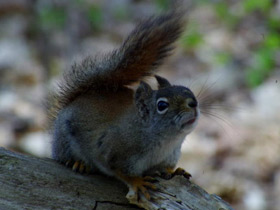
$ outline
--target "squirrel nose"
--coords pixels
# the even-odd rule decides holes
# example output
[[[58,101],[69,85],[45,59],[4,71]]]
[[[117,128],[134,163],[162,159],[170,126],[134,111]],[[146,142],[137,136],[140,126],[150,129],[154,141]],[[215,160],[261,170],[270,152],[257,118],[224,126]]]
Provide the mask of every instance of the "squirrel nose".
[[[191,108],[196,108],[198,104],[196,100],[194,99],[193,99],[188,102],[188,106]]]

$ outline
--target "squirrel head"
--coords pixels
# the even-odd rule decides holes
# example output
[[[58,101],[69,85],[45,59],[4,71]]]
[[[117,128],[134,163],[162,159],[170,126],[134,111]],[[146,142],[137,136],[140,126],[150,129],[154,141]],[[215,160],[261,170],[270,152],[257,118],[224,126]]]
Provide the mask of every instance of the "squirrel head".
[[[139,115],[144,122],[149,127],[161,133],[168,132],[175,133],[182,132],[187,134],[191,132],[194,128],[197,123],[199,116],[199,109],[197,100],[194,95],[190,89],[182,86],[174,86],[170,84],[167,80],[159,76],[155,76],[158,83],[158,90],[153,90],[146,82],[141,82],[135,94],[135,103],[138,110]]]

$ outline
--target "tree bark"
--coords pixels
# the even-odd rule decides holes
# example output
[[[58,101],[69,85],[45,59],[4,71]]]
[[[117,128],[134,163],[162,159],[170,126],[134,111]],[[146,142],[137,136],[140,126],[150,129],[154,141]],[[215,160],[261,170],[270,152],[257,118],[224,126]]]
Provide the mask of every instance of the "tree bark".
[[[144,196],[140,196],[140,201],[129,200],[136,205],[130,204],[126,197],[128,190],[124,184],[110,177],[106,177],[101,175],[84,175],[74,172],[50,159],[43,159],[16,153],[0,148],[0,209],[7,210],[26,209],[30,210],[35,209],[44,209],[53,210],[57,209],[74,210],[108,210],[125,210],[140,209],[137,205],[152,210],[156,209],[177,210],[175,209],[188,210],[197,210],[201,209],[216,210],[233,210],[228,204],[215,195],[210,195],[200,187],[192,183],[184,177],[177,176],[169,180],[158,179],[159,181],[156,185],[158,189],[157,191],[148,190],[152,198],[149,202]]]

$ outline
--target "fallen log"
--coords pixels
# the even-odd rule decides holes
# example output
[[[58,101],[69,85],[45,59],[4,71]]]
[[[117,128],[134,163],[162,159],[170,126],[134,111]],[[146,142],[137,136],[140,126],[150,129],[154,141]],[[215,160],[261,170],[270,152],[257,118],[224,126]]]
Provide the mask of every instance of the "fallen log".
[[[170,180],[164,180],[159,178],[156,184],[158,191],[149,191],[152,198],[149,202],[144,196],[140,196],[140,200],[130,200],[131,205],[126,197],[128,190],[126,186],[118,180],[100,175],[84,175],[76,173],[48,158],[39,158],[16,153],[0,148],[0,209],[7,210],[26,209],[30,210],[35,209],[46,209],[51,210],[61,209],[72,210],[77,209],[81,210],[85,209],[92,210],[125,210],[140,209],[137,205],[146,209],[155,210],[178,210],[232,210],[232,207],[216,195],[211,195],[197,185],[185,178],[180,176],[176,176]]]

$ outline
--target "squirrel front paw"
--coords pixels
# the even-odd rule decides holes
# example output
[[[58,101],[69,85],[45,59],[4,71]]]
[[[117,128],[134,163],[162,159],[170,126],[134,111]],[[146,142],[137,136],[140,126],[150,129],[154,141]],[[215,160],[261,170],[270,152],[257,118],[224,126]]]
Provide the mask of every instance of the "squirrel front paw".
[[[173,178],[175,176],[180,175],[178,176],[183,176],[188,179],[192,178],[191,177],[191,174],[186,171],[182,168],[178,167],[178,168],[174,170],[173,168],[166,168],[165,171],[161,172],[159,172],[158,176],[162,178],[167,180]]]
[[[73,170],[73,171],[81,173],[88,173],[86,174],[90,173],[90,169],[91,170],[89,166],[86,166],[84,162],[82,161],[76,161],[70,160],[66,162],[65,165]]]
[[[142,193],[147,200],[150,200],[151,198],[150,193],[149,195],[148,189],[157,190],[157,188],[153,183],[157,182],[158,180],[150,176],[140,177],[134,177],[130,176],[120,175],[119,177],[128,185],[129,189],[129,191],[127,195],[126,196],[130,201],[134,201],[138,202],[140,198],[140,194]]]
[[[151,197],[147,189],[148,188],[154,190],[156,190],[157,189],[155,185],[151,183],[151,181],[154,182],[154,178],[150,177],[132,177],[134,178],[130,178],[131,183],[128,184],[129,188],[129,193],[128,191],[127,197],[129,200],[136,199],[134,200],[139,200],[139,194],[140,192],[144,195],[147,200],[150,200],[151,198]]]

